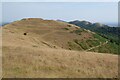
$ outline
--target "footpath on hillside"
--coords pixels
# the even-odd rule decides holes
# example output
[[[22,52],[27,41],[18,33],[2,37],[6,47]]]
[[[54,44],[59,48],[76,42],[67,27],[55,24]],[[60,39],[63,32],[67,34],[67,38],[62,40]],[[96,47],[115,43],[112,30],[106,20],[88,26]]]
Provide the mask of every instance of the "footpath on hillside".
[[[86,50],[86,51],[90,51],[91,50],[102,46],[108,43],[108,41],[107,41],[103,43],[100,44],[100,45],[93,47],[92,47]]]

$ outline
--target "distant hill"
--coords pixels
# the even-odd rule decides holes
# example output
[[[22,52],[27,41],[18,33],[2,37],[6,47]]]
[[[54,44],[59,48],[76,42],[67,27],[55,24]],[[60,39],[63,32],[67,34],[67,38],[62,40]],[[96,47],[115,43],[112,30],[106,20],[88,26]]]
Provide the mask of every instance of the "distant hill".
[[[81,21],[75,20],[77,21],[72,21],[68,23],[73,24],[79,26],[79,27],[87,29],[97,33],[102,36],[108,39],[112,42],[115,42],[116,44],[120,44],[120,39],[119,41],[120,35],[120,27],[110,27],[110,26],[98,23],[93,23],[86,21]]]
[[[9,22],[4,22],[6,23],[1,23],[0,26],[3,26],[9,24]]]
[[[47,20],[36,18],[27,18],[4,25],[2,29],[2,61],[3,71],[2,71],[4,79],[5,78],[89,78],[87,77],[94,78],[114,78],[118,77],[118,55],[114,55],[118,53],[117,51],[118,45],[112,43],[105,38],[101,36],[96,33],[86,29],[84,29],[75,25],[64,22],[52,20]],[[85,23],[86,25],[90,23]],[[101,24],[96,24],[99,25]]]

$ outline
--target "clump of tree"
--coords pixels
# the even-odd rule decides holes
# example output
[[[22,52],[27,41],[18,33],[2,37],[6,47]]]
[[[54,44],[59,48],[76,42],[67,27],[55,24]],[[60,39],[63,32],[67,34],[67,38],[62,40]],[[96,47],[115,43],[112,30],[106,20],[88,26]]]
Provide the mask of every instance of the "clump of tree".
[[[70,30],[67,28],[61,28],[64,30]]]
[[[76,34],[81,35],[81,32],[84,30],[80,29],[75,30],[71,31],[71,33],[75,33]]]

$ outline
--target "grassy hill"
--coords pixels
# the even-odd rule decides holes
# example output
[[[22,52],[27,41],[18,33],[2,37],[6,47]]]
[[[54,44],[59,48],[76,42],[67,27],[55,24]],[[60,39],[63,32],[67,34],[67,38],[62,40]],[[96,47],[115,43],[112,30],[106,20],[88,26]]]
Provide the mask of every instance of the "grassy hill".
[[[77,26],[63,22],[51,20],[45,20],[37,18],[30,18],[26,19],[23,19],[19,21],[16,21],[7,25],[3,26],[3,35],[2,33],[3,41],[2,49],[3,55],[3,77],[25,77],[46,78],[44,77],[50,78],[48,77],[55,78],[79,77],[81,78],[85,77],[89,77],[96,78],[94,77],[108,78],[106,77],[113,78],[118,77],[117,71],[118,67],[118,55],[117,55],[96,53],[100,51],[92,52],[89,51],[94,51],[99,49],[99,47],[102,47],[109,44],[109,43],[106,38],[104,38],[95,33],[85,29],[83,29]],[[106,51],[107,52],[104,53],[112,53],[114,52],[107,51],[109,49],[105,47]]]
[[[106,52],[110,51],[108,52],[118,54],[120,53],[120,51],[118,51],[120,47],[120,39],[119,41],[120,33],[120,27],[110,27],[110,26],[98,23],[91,23],[87,21],[81,21],[75,20],[77,21],[72,21],[68,23],[73,24],[82,28],[87,29],[94,32],[103,37],[107,39],[108,41],[109,39],[109,44],[108,44],[101,48],[105,48],[103,49],[99,48],[99,50],[95,49],[97,50],[91,50],[93,51]],[[109,50],[110,48],[111,50],[112,51]]]
[[[78,21],[72,21],[68,23],[74,24],[81,27],[82,28],[84,28],[90,30],[99,34],[103,36],[104,37],[105,37],[118,44],[120,43],[119,41],[120,33],[120,27],[110,27],[110,26],[98,23],[91,23],[87,21],[80,21],[76,20]],[[87,23],[87,24],[86,25],[86,23]]]

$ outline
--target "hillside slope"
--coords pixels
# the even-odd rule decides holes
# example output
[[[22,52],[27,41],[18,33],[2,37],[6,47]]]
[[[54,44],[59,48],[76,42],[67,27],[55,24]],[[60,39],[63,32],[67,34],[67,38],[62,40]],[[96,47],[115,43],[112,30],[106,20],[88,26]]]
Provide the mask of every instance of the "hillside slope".
[[[3,77],[31,77],[40,78],[47,77],[60,78],[65,77],[63,78],[70,77],[81,77],[79,78],[86,77],[107,77],[109,78],[118,77],[118,57],[117,55],[96,53],[92,52],[86,52],[85,50],[89,49],[91,47],[89,46],[94,47],[99,45],[99,41],[101,41],[101,43],[107,41],[103,38],[99,37],[100,39],[94,37],[93,35],[97,35],[96,34],[87,30],[81,29],[80,27],[66,23],[57,21],[50,20],[46,20],[33,18],[28,18],[30,19],[25,19],[8,24],[4,26],[3,27],[3,43],[2,47],[3,51]],[[85,44],[81,44],[81,40],[83,42],[89,41],[90,45],[86,44],[88,46],[82,46]],[[95,43],[91,45],[91,40],[95,40],[92,43]],[[97,42],[98,45],[96,45]]]
[[[105,38],[109,40],[109,44],[105,45],[106,47],[103,48],[103,49],[100,47],[99,46],[100,50],[99,52],[105,52],[109,50],[110,47],[112,51],[110,53],[120,54],[120,51],[118,51],[120,47],[120,39],[119,41],[120,33],[120,27],[110,27],[110,26],[98,23],[92,23],[87,21],[83,21],[75,20],[77,21],[72,21],[68,23],[73,24],[85,29],[87,29],[96,33]],[[98,49],[96,47],[96,50],[92,50],[95,51]]]

